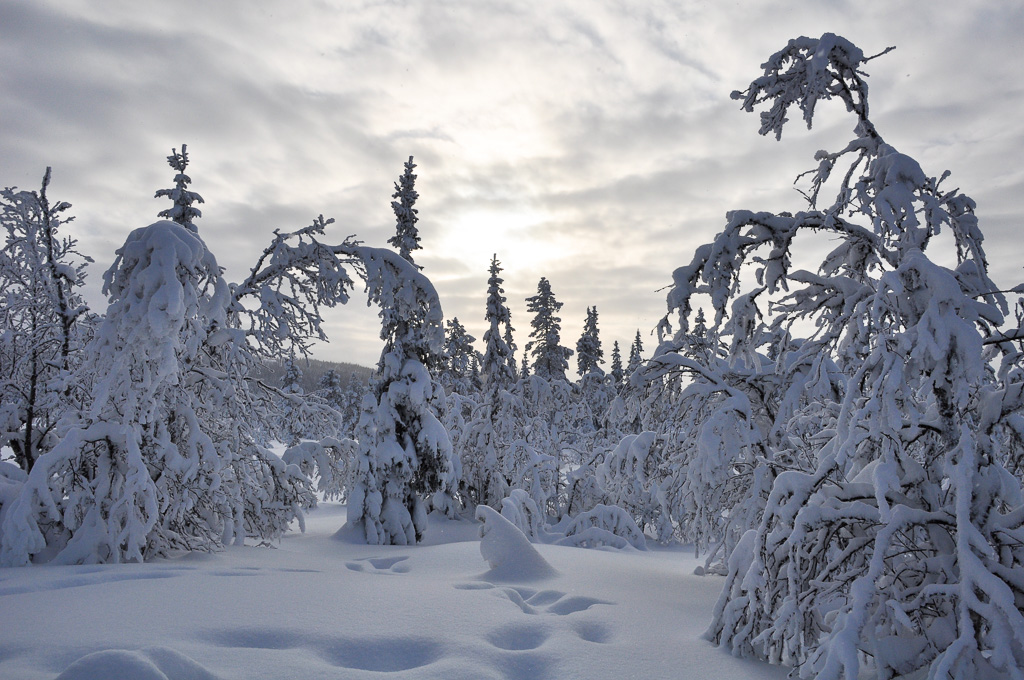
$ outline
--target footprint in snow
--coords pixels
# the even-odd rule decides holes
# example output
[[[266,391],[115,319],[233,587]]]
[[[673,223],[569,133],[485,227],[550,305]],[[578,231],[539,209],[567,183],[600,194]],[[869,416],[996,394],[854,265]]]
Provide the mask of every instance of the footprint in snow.
[[[405,563],[409,556],[397,556],[395,557],[374,557],[364,558],[346,563],[346,567],[351,570],[359,572],[389,575],[407,573],[410,569],[409,565]]]
[[[494,590],[494,595],[508,599],[525,613],[530,615],[549,614],[563,616],[586,610],[595,605],[613,605],[613,602],[590,597],[570,595],[562,591],[549,589],[539,590],[522,586],[499,586],[485,582],[454,584],[454,588],[462,590]],[[580,634],[583,639],[587,638]]]

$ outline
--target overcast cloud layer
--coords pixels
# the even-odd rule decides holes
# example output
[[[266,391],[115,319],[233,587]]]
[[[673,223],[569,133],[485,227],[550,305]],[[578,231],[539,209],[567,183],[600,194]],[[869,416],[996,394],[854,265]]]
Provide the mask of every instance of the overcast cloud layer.
[[[93,256],[90,301],[102,312],[101,274],[130,230],[151,223],[167,201],[152,199],[174,176],[164,160],[172,148],[188,143],[194,189],[206,198],[199,229],[231,280],[242,279],[275,229],[301,229],[319,213],[335,218],[334,240],[353,234],[372,245],[384,245],[395,227],[390,194],[408,156],[416,156],[422,251],[415,256],[439,290],[447,316],[457,316],[477,338],[482,336],[487,267],[493,252],[505,266],[505,286],[521,346],[530,328],[524,300],[545,275],[563,306],[563,343],[574,347],[589,305],[597,305],[606,357],[615,339],[626,349],[638,328],[652,349],[649,333],[664,312],[664,288],[673,270],[720,229],[727,209],[802,209],[791,181],[811,165],[814,149],[844,146],[854,123],[836,105],[825,107],[812,133],[794,124],[780,142],[757,136],[757,117],[742,113],[728,95],[761,74],[757,66],[794,36],[839,32],[871,54],[896,44],[897,50],[869,64],[873,118],[883,137],[935,175],[951,169],[952,182],[976,199],[994,273],[1000,284],[1018,283],[1023,251],[1018,214],[1024,179],[1024,74],[1019,39],[1024,33],[1024,4],[1004,1],[868,2],[534,2],[462,0],[448,2],[194,1],[6,0],[0,4],[0,185],[35,189],[47,165],[54,166],[50,197],[71,201],[81,250]],[[381,351],[375,312],[359,299],[331,314],[331,342],[319,356],[371,365]]]

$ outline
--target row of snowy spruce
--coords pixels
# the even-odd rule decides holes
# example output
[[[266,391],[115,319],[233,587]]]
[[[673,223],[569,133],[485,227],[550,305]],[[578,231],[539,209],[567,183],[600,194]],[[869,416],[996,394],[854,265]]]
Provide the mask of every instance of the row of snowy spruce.
[[[103,319],[91,319],[73,293],[82,273],[42,247],[63,205],[48,209],[43,193],[5,193],[5,221],[38,239],[21,288],[8,282],[3,350],[35,401],[4,400],[6,437],[24,471],[4,474],[0,495],[0,561],[6,564],[135,560],[177,549],[205,549],[247,537],[273,539],[313,500],[312,478],[327,492],[347,495],[349,523],[371,543],[415,543],[424,533],[429,508],[453,515],[473,505],[499,507],[533,540],[552,540],[552,519],[562,519],[558,539],[622,544],[644,527],[658,537],[690,540],[727,574],[707,637],[736,653],[796,667],[798,676],[830,680],[927,674],[929,678],[1024,678],[1024,308],[991,282],[974,202],[884,141],[868,115],[864,52],[843,38],[827,33],[819,39],[796,38],[764,64],[764,75],[735,96],[748,112],[765,103],[760,132],[780,135],[794,104],[809,126],[818,101],[839,98],[856,120],[854,137],[837,152],[818,151],[806,191],[806,211],[791,213],[730,212],[724,230],[673,275],[666,318],[659,328],[661,345],[623,387],[593,371],[574,385],[563,380],[568,353],[557,340],[557,304],[540,289],[533,304],[532,376],[515,373],[497,259],[492,261],[479,387],[441,384],[443,329],[440,302],[411,255],[419,246],[412,158],[395,188],[396,252],[357,244],[323,245],[324,219],[295,234],[279,234],[244,282],[229,287],[196,231],[184,149],[169,159],[178,172],[167,221],[133,232],[104,280],[111,304]],[[353,441],[327,440],[291,448],[287,465],[260,445],[283,398],[302,409],[302,402],[249,376],[262,359],[300,354],[320,332],[319,307],[347,300],[350,269],[365,281],[370,300],[380,305],[385,349]],[[796,267],[815,252],[827,252],[812,270]]]

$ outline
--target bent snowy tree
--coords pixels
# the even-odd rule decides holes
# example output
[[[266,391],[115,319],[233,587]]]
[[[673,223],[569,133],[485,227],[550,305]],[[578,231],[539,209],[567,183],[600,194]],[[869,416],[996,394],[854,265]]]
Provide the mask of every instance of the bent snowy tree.
[[[209,550],[250,537],[266,540],[279,536],[314,500],[309,478],[258,444],[275,429],[274,399],[284,394],[254,377],[259,360],[307,351],[312,338],[324,338],[320,308],[346,302],[354,282],[347,270],[354,269],[366,282],[372,300],[381,302],[386,328],[394,329],[392,314],[425,315],[388,346],[406,360],[397,365],[412,409],[420,406],[431,377],[417,360],[436,348],[441,326],[440,306],[432,285],[414,266],[391,251],[363,246],[352,238],[333,246],[320,242],[329,221],[319,217],[309,228],[276,236],[242,284],[229,286],[191,220],[159,222],[132,232],[104,279],[111,304],[86,353],[80,373],[97,377],[86,406],[68,417],[63,439],[39,457],[27,477],[5,485],[0,541],[0,564],[21,565],[36,561],[67,563],[139,561],[175,550]],[[446,436],[425,417],[416,438],[438,445],[412,448],[417,464],[403,496],[453,489],[455,475]],[[176,154],[168,159],[183,179],[184,158]],[[450,497],[436,505],[451,506]]]
[[[1024,677],[1024,510],[1020,482],[1004,465],[1021,457],[1019,426],[1024,400],[1020,348],[1000,332],[1009,306],[991,281],[973,200],[924,172],[918,163],[883,140],[869,117],[864,65],[872,58],[841,37],[826,33],[820,39],[796,38],[764,64],[764,75],[735,96],[749,112],[764,103],[760,133],[781,136],[789,107],[797,105],[809,127],[818,101],[838,98],[856,118],[855,138],[837,152],[817,152],[817,168],[806,174],[808,209],[797,214],[733,211],[715,241],[698,249],[691,263],[676,270],[667,306],[680,325],[676,337],[663,343],[647,368],[651,376],[681,370],[709,386],[724,373],[717,355],[712,363],[683,348],[695,304],[705,304],[716,314],[711,332],[730,348],[731,365],[774,374],[781,398],[774,411],[745,415],[741,439],[756,431],[759,448],[747,462],[769,468],[774,479],[761,521],[730,553],[728,578],[706,636],[740,654],[797,666],[800,677],[853,680],[870,668],[883,679],[927,669],[930,678]],[[814,245],[831,247],[814,272],[793,267]],[[929,256],[944,243],[934,237],[947,229],[952,253],[942,252],[944,267]]]

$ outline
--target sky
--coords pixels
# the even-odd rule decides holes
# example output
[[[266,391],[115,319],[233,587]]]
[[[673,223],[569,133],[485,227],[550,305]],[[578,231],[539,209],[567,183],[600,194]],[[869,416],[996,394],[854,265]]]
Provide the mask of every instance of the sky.
[[[673,269],[690,261],[695,247],[714,238],[732,208],[799,211],[804,206],[792,183],[798,173],[811,167],[816,148],[838,150],[851,138],[853,121],[837,101],[822,108],[811,132],[795,120],[779,141],[757,135],[758,121],[728,96],[761,74],[759,64],[793,37],[838,32],[872,55],[894,45],[896,50],[868,64],[872,118],[885,140],[918,160],[930,176],[952,171],[951,183],[976,199],[994,279],[1007,287],[1020,282],[1023,253],[1016,200],[1024,194],[1024,52],[1024,3],[1002,0],[737,2],[569,0],[333,1],[0,0],[0,185],[36,190],[47,165],[53,168],[50,197],[71,202],[76,221],[67,229],[96,263],[89,270],[88,302],[102,313],[101,277],[130,230],[150,224],[169,203],[152,195],[173,182],[165,157],[187,143],[193,189],[205,198],[199,231],[232,282],[243,279],[276,230],[297,231],[320,214],[336,219],[326,240],[338,242],[353,234],[367,244],[383,246],[395,230],[390,195],[408,157],[415,156],[422,246],[414,256],[439,291],[444,311],[482,339],[489,258],[498,255],[519,346],[530,332],[525,300],[545,276],[562,304],[562,343],[574,348],[590,305],[597,307],[606,360],[616,339],[625,353],[638,329],[649,356]],[[382,348],[376,314],[358,289],[351,303],[326,315],[330,344],[316,349],[317,358],[374,365]]]

